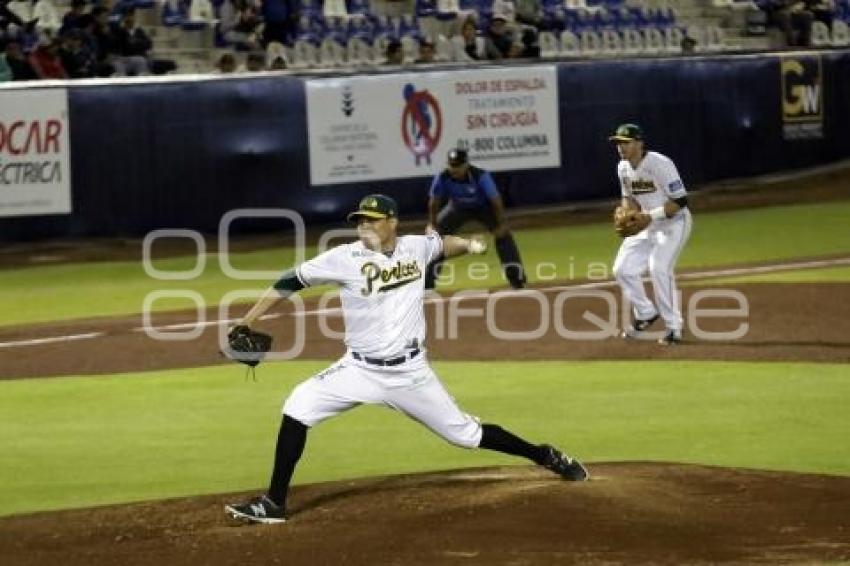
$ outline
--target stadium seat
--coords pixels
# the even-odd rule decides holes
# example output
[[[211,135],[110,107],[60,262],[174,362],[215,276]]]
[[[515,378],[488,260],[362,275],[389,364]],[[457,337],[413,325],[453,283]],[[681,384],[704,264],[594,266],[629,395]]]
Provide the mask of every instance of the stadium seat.
[[[562,56],[574,56],[576,57],[581,55],[581,43],[577,34],[570,30],[564,30],[560,35],[560,52]]]
[[[623,53],[633,55],[638,54],[644,51],[644,37],[638,29],[632,28],[627,28],[622,31],[623,39]]]
[[[665,50],[668,53],[679,53],[682,49],[682,42],[685,36],[685,34],[683,30],[677,26],[666,27],[663,31]]]
[[[725,49],[725,34],[722,28],[713,24],[712,26],[705,26],[703,34],[705,49],[708,51],[721,51]]]
[[[542,58],[557,58],[560,54],[559,44],[557,38],[553,32],[549,31],[541,31],[538,36],[539,45],[541,50],[540,54]]]
[[[665,47],[665,43],[664,34],[658,28],[650,26],[643,30],[644,42],[643,40],[644,49],[648,53],[659,53],[664,51]]]
[[[348,41],[346,52],[346,59],[349,66],[358,66],[371,64],[373,58],[372,45],[362,38],[358,37],[351,37]]]
[[[619,33],[614,29],[604,29],[599,32],[601,43],[600,52],[611,55],[618,54],[623,52],[623,42]]]
[[[400,39],[402,46],[404,61],[409,62],[415,61],[419,55],[419,39],[414,35],[411,34],[407,35],[403,35]]]
[[[344,66],[346,62],[345,55],[345,49],[335,37],[327,36],[321,42],[319,48],[319,63],[321,67],[328,68],[339,67]]]
[[[454,61],[454,47],[451,41],[443,35],[438,35],[436,39],[435,48],[436,53],[434,58],[438,61]]]
[[[393,36],[385,34],[381,34],[376,36],[373,42],[372,49],[372,64],[379,65],[386,63],[387,60],[386,55],[387,47],[389,43],[393,39]]]
[[[303,40],[296,40],[293,47],[292,58],[292,68],[310,68],[318,66],[319,62],[318,57],[318,50],[313,42],[301,39]]]
[[[188,21],[198,23],[202,23],[206,26],[213,25],[216,19],[212,3],[208,0],[192,0],[190,6],[188,14]]]
[[[372,18],[373,16],[368,0],[347,0],[347,13],[351,16],[357,16],[365,18]]]
[[[832,31],[832,45],[838,47],[845,47],[850,45],[850,30],[847,23],[839,19],[835,19],[833,22]]]
[[[811,44],[815,47],[824,47],[832,45],[832,41],[829,28],[822,22],[816,20],[812,22],[811,35]]]
[[[322,14],[325,19],[339,17],[346,19],[349,17],[345,0],[324,0],[322,8]]]
[[[166,0],[163,4],[161,11],[161,21],[163,26],[168,27],[180,26],[186,20],[186,12],[180,0]]]
[[[590,56],[599,54],[602,48],[602,39],[598,33],[590,29],[586,29],[579,34],[579,38],[580,50],[582,54]]]

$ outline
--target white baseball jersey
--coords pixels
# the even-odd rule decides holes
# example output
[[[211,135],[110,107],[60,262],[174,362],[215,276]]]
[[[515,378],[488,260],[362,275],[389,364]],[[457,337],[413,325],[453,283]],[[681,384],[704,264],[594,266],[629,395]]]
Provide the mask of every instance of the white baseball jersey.
[[[483,429],[477,418],[462,411],[429,365],[424,350],[405,361],[388,367],[368,359],[386,360],[410,355],[423,347],[426,333],[423,302],[425,268],[442,253],[442,239],[437,233],[424,236],[405,236],[397,239],[396,247],[391,255],[371,251],[360,242],[338,246],[298,266],[295,273],[306,286],[330,283],[339,285],[346,331],[345,342],[350,351],[337,362],[297,386],[284,403],[283,412],[307,426],[312,426],[362,404],[384,405],[408,415],[451,443],[468,448],[479,447]]]
[[[657,152],[648,151],[637,168],[633,168],[629,160],[620,160],[617,169],[617,174],[620,181],[622,196],[635,198],[645,212],[663,205],[669,199],[676,199],[686,196],[686,190],[675,165],[671,159]]]
[[[437,233],[429,235],[410,235],[397,238],[395,251],[390,256],[367,249],[360,241],[335,247],[298,266],[295,272],[305,287],[329,283],[339,285],[345,325],[345,343],[348,348],[365,356],[386,359],[402,354],[407,350],[423,346],[427,330],[423,302],[425,268],[442,253],[442,240]]]

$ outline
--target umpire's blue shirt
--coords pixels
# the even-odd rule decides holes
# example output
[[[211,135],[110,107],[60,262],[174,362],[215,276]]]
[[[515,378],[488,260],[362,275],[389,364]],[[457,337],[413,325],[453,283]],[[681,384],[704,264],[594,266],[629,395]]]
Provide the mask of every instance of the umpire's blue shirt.
[[[431,197],[452,202],[457,209],[477,209],[485,206],[490,207],[490,200],[496,198],[499,194],[490,172],[470,166],[465,179],[459,181],[452,178],[446,170],[434,176],[429,193]]]

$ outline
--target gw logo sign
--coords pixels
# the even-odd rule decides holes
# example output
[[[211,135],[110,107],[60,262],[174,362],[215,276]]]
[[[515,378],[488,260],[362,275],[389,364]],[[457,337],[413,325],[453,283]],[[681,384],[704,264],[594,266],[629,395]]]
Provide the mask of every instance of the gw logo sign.
[[[804,139],[821,138],[823,134],[823,89],[821,60],[819,56],[814,57],[786,58],[781,59],[781,73],[783,130],[785,139]]]

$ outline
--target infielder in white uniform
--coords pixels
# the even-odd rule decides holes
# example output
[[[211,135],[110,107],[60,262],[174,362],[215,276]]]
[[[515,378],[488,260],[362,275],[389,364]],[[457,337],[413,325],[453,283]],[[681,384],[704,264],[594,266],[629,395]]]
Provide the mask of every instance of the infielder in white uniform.
[[[462,411],[428,364],[425,346],[426,326],[423,302],[425,268],[438,256],[452,257],[468,253],[485,253],[486,247],[482,241],[438,234],[397,236],[397,208],[393,199],[383,195],[369,195],[361,201],[358,210],[348,216],[357,222],[359,241],[335,247],[285,273],[259,300],[240,323],[249,326],[278,300],[305,287],[326,284],[338,285],[344,315],[346,354],[334,364],[297,386],[283,404],[283,418],[278,437],[273,472],[267,494],[243,504],[227,505],[224,510],[233,517],[254,522],[273,523],[285,521],[286,498],[292,474],[304,448],[308,429],[330,418],[362,404],[380,404],[409,416],[449,442],[464,448],[485,448],[527,458],[569,480],[583,481],[589,474],[579,461],[565,455],[550,445],[533,445],[494,424],[481,424],[478,419]]]
[[[676,262],[691,232],[692,219],[687,204],[687,193],[674,163],[667,157],[659,153],[645,150],[643,131],[636,124],[622,124],[609,139],[615,142],[621,159],[616,170],[621,185],[622,207],[640,208],[648,227],[637,234],[625,238],[618,252],[613,269],[624,296],[633,306],[634,322],[622,332],[625,338],[635,338],[661,317],[666,325],[666,333],[658,342],[666,346],[681,343],[683,324],[674,272]],[[653,285],[655,304],[647,297],[642,278],[648,268]]]

